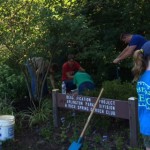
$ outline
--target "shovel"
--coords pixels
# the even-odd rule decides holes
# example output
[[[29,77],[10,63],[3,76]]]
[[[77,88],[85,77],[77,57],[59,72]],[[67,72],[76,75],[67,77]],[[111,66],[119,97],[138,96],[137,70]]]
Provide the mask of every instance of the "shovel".
[[[104,89],[102,88],[96,101],[90,114],[87,120],[83,130],[77,142],[74,141],[70,146],[68,150],[80,150],[81,149],[83,136],[88,125],[93,114],[99,100],[101,96]]]

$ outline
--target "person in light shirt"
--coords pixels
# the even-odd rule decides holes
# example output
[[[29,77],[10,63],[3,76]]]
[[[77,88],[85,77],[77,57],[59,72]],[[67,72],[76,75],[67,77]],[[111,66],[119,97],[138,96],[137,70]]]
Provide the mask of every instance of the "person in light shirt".
[[[43,91],[43,97],[47,95],[48,95],[49,91],[48,90],[47,78],[45,78],[45,76],[48,70],[48,75],[50,78],[51,85],[54,90],[55,86],[54,74],[58,69],[58,68],[57,64],[54,63],[50,64],[50,62],[42,57],[32,57],[27,60],[26,66],[28,70],[29,76],[30,74],[31,84],[31,89],[32,95],[35,99],[39,96],[40,90],[42,86],[42,82],[44,82]]]

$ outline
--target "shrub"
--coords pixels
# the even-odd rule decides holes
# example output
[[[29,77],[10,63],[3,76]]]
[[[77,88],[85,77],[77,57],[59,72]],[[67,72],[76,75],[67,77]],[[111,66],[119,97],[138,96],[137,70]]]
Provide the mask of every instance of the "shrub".
[[[24,80],[23,75],[17,75],[14,70],[9,67],[9,66],[4,64],[0,64],[0,71],[1,69],[0,74],[0,98],[4,99],[5,98],[7,97],[7,99],[16,99],[21,97],[25,92],[26,85],[25,84]]]
[[[128,100],[129,97],[137,97],[136,89],[136,85],[134,84],[132,84],[128,82],[122,82],[119,80],[115,80],[111,81],[107,81],[103,82],[102,87],[103,85],[104,90],[102,98],[103,97],[109,98],[113,99]]]
[[[13,114],[14,110],[14,108],[10,105],[12,104],[8,104],[7,99],[1,99],[0,97],[0,114],[3,115],[9,114]]]
[[[41,125],[49,121],[50,117],[52,113],[52,104],[50,100],[48,99],[43,99],[43,101],[39,102],[38,106],[37,107],[34,103],[35,103],[33,100],[32,104],[33,103],[33,107],[32,107],[25,111],[18,114],[21,118],[23,122],[23,120],[28,120],[30,128],[31,127],[35,125]]]

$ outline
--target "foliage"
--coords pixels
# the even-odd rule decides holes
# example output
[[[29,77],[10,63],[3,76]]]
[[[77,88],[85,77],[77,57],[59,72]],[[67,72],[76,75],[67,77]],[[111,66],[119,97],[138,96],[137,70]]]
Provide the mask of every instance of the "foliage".
[[[6,62],[4,61],[8,60],[9,56],[10,56],[10,52],[9,51],[4,45],[0,45],[0,62]]]
[[[105,81],[102,83],[101,87],[105,88],[104,89],[104,93],[103,91],[102,97],[113,99],[128,100],[129,97],[137,97],[136,87],[135,83],[130,83],[126,81],[126,83],[124,80],[124,82],[118,79],[117,80]],[[84,96],[97,97],[99,93],[101,88],[96,88],[95,90],[91,91],[86,91],[82,94],[86,95]]]
[[[66,131],[66,127],[64,125],[60,127],[61,131],[60,135],[61,141],[62,143],[66,141],[67,139]]]
[[[51,104],[49,100],[48,99],[44,99],[43,102],[42,100],[40,104],[39,102],[39,106],[37,106],[33,103],[35,102],[32,102],[34,107],[32,109],[32,107],[25,111],[26,112],[19,113],[20,117],[21,115],[22,121],[24,120],[28,120],[28,123],[30,127],[31,127],[35,125],[40,125],[49,120],[49,117],[52,112],[51,108]]]
[[[13,114],[14,110],[14,108],[10,105],[12,104],[8,104],[8,102],[6,98],[5,99],[1,99],[0,97],[0,114],[3,115],[9,114]]]
[[[94,89],[96,90],[87,90],[83,92],[83,95],[93,97],[97,97],[99,93],[99,89]]]
[[[52,124],[48,124],[50,125],[50,128],[49,126],[45,127],[45,126],[41,128],[40,135],[43,137],[45,137],[43,138],[49,141],[51,141],[53,138],[53,132],[54,128],[52,126],[51,128]]]
[[[129,147],[129,150],[143,150],[143,147],[142,146],[138,148],[133,148]]]
[[[102,85],[104,89],[105,89],[103,93],[103,97],[114,99],[123,100],[128,100],[129,97],[137,97],[135,84],[133,84],[126,82],[122,82],[119,80],[114,80],[112,81],[107,81],[103,82],[103,85]]]
[[[114,79],[115,66],[111,63],[116,56],[125,46],[120,43],[119,38],[120,33],[125,32],[139,33],[144,34],[149,38],[149,17],[148,12],[150,5],[147,0],[138,0],[133,3],[132,2],[117,0],[113,1],[107,0],[108,1],[96,0],[88,0],[76,1],[78,0],[68,1],[63,0],[61,1],[56,0],[46,1],[40,0],[26,1],[18,0],[20,1],[9,0],[1,1],[0,14],[1,18],[0,35],[1,35],[0,40],[1,45],[6,47],[10,51],[9,58],[15,65],[24,63],[28,57],[41,56],[50,60],[55,61],[61,66],[65,59],[67,54],[71,52],[76,54],[77,58],[76,58],[87,71],[92,75],[97,86],[100,86],[104,80],[110,80]],[[130,69],[132,60],[128,59],[121,64]]]
[[[125,47],[125,45],[121,43],[119,38],[121,33],[124,33],[143,34],[148,38],[150,37],[149,28],[148,30],[150,23],[150,19],[147,12],[150,7],[150,3],[146,0],[140,0],[134,1],[134,4],[132,1],[124,0],[126,1],[118,0],[113,0],[115,1],[108,0],[104,1],[102,0],[88,0],[84,8],[83,7],[83,11],[86,16],[88,20],[92,22],[92,26],[96,27],[97,29],[96,41],[100,41],[97,44],[99,45],[98,49],[88,49],[84,52],[80,53],[81,57],[85,57],[88,59],[87,63],[84,62],[85,67],[88,72],[92,74],[95,80],[96,84],[99,83],[101,84],[104,80],[112,80],[115,74],[115,67],[112,63],[114,59]],[[132,60],[130,59],[126,59],[125,61],[121,62],[121,67],[125,67],[123,68],[132,70],[131,69],[132,64]],[[126,74],[126,79],[124,80],[128,79],[128,75],[132,73],[131,72],[128,74]],[[95,44],[94,44],[95,47],[97,45]]]
[[[26,69],[24,64],[29,57],[37,56],[41,56],[41,54],[45,54],[45,56],[48,56],[49,61],[51,58],[51,54],[46,51],[44,53],[44,50],[40,42],[38,46],[37,40],[41,37],[43,33],[42,31],[43,21],[40,19],[43,18],[40,14],[40,13],[43,9],[43,3],[38,3],[35,1],[21,1],[23,0],[16,1],[9,1],[1,2],[1,10],[0,8],[1,16],[1,30],[0,32],[1,36],[0,40],[1,44],[7,48],[10,52],[9,61],[9,63],[13,62],[15,69],[16,67],[20,68],[26,79],[27,87],[28,87],[29,95],[31,95],[31,90],[28,78],[29,75]]]
[[[79,13],[83,4],[80,6],[81,3],[76,3],[76,1],[72,1],[70,4],[65,1],[58,2],[52,1],[40,1],[42,0],[34,1],[23,1],[21,0],[17,1],[9,0],[1,2],[0,17],[1,15],[0,39],[0,43],[6,47],[11,53],[9,57],[14,66],[18,66],[25,75],[27,82],[26,82],[28,87],[29,95],[31,95],[31,90],[29,82],[28,77],[29,76],[25,70],[24,64],[28,58],[35,56],[41,56],[51,61],[55,60],[59,63],[62,63],[63,58],[65,58],[68,52],[78,53],[82,50],[86,51],[88,45],[92,46],[95,41],[96,30],[92,27],[90,27],[90,22],[87,22],[86,17]],[[96,47],[94,47],[94,45],[92,49]]]
[[[15,72],[14,71],[16,70],[11,69],[8,65],[2,64],[0,64],[0,71],[1,69],[0,74],[0,98],[5,99],[5,98],[9,100],[13,99],[13,100],[21,98],[25,93],[25,85],[23,77],[23,75],[19,75]]]
[[[122,150],[124,146],[124,138],[118,135],[118,137],[117,135],[115,141],[117,150]]]

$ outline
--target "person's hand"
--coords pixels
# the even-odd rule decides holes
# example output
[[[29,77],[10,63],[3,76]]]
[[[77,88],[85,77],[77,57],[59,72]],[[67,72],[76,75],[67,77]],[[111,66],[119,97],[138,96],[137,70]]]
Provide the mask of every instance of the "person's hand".
[[[117,58],[112,62],[115,64],[119,63],[121,61],[119,60],[121,59]]]
[[[36,75],[39,75],[40,73],[39,69],[37,70],[36,71]]]

